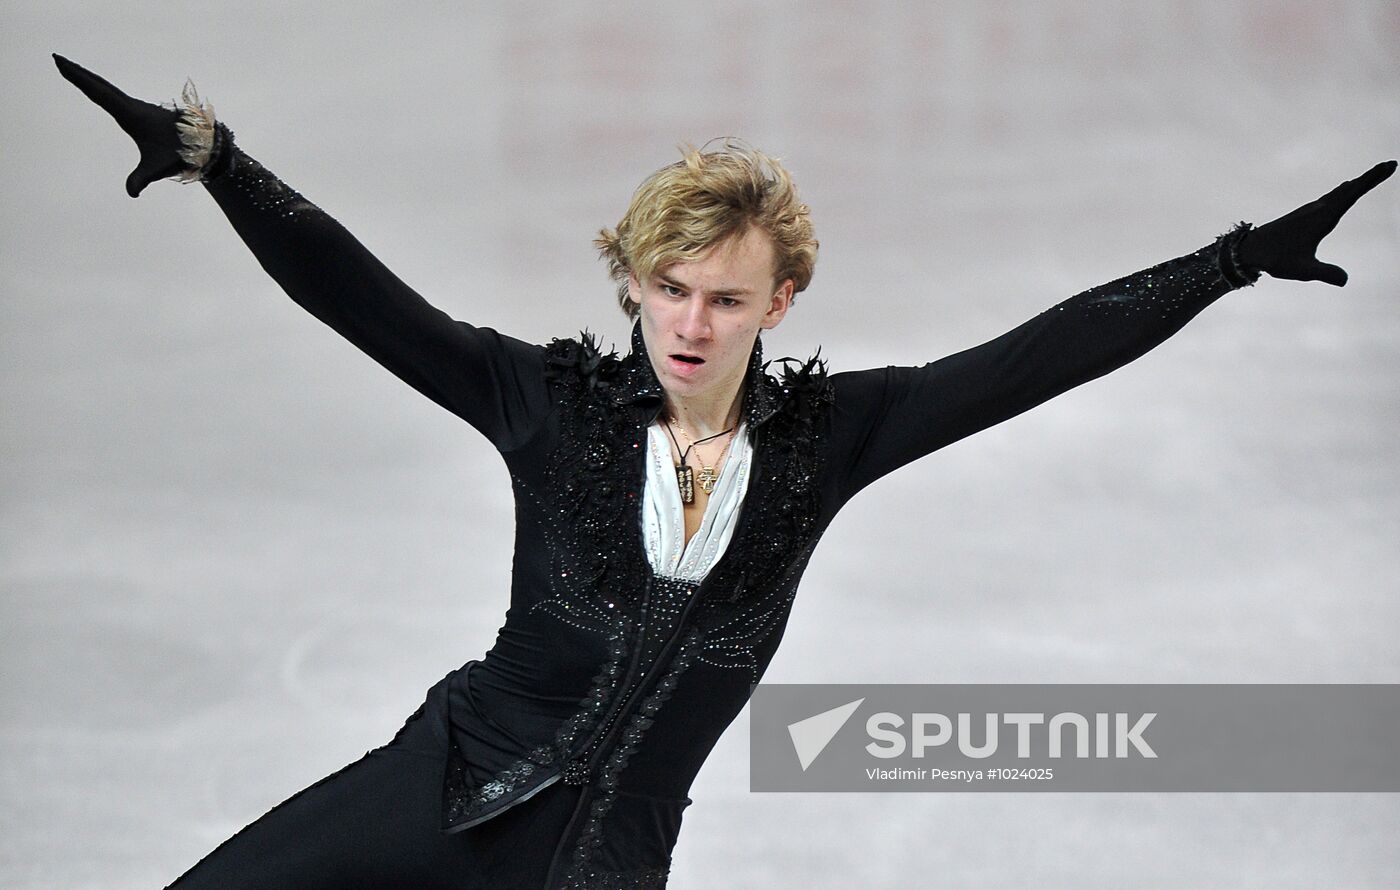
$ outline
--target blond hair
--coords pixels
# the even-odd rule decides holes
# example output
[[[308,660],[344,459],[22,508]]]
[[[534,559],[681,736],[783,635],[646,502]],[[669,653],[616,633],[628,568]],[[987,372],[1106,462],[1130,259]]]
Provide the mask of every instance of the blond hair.
[[[656,171],[639,186],[616,230],[602,229],[594,243],[608,265],[610,277],[618,284],[617,296],[621,309],[634,319],[639,311],[628,295],[628,278],[633,273],[642,281],[675,262],[696,260],[711,248],[756,226],[771,237],[775,255],[774,282],[792,279],[794,293],[804,291],[812,278],[818,247],[810,220],[809,208],[799,200],[793,182],[779,161],[738,140],[726,139],[714,150],[682,146],[683,159]]]

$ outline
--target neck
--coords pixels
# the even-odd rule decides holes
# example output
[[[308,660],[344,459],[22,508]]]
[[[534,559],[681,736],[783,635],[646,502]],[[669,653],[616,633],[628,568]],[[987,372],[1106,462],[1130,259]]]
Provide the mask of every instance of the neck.
[[[679,423],[694,439],[701,439],[729,430],[737,425],[742,405],[742,379],[732,387],[727,387],[725,392],[705,398],[681,399],[668,392],[665,399],[665,411],[674,422]]]

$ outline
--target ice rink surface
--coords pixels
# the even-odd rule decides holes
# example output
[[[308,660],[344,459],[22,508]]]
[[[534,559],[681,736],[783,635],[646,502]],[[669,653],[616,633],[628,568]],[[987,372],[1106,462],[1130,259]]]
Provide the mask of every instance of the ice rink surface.
[[[266,278],[201,188],[158,183],[135,203],[120,188],[136,154],[124,136],[56,74],[47,54],[57,50],[146,99],[171,99],[191,75],[250,152],[355,232],[391,268],[449,314],[538,342],[587,327],[626,347],[627,328],[589,239],[620,216],[633,187],[685,143],[738,134],[787,161],[812,209],[823,247],[815,283],[765,345],[768,356],[826,354],[834,370],[924,362],[993,337],[1070,294],[1204,245],[1240,218],[1263,223],[1400,151],[1400,5],[1386,1],[641,4],[45,3],[0,4],[4,138],[0,336],[3,493],[0,598],[0,887],[157,888],[280,799],[388,739],[435,679],[489,647],[505,607],[512,523],[508,476],[486,442],[305,315]],[[786,682],[1400,683],[1400,180],[1359,203],[1321,251],[1352,274],[1346,289],[1271,280],[1230,295],[1138,363],[885,478],[852,503],[823,539],[767,680]],[[748,791],[747,716],[740,716],[698,778],[672,873],[674,888],[1138,887],[1400,887],[1400,796],[1345,794],[753,794]]]

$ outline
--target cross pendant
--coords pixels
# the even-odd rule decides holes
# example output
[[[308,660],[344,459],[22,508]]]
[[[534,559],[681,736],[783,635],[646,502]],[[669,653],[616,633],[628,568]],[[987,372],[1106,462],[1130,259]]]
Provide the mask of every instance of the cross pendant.
[[[702,490],[708,495],[714,492],[719,474],[714,467],[702,466],[698,475],[698,481]]]

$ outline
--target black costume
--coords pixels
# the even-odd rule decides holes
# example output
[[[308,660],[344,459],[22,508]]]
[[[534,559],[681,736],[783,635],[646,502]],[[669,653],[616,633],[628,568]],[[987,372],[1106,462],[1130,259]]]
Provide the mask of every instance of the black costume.
[[[692,780],[717,739],[743,706],[776,650],[801,575],[819,538],[841,506],[867,484],[902,465],[1131,361],[1164,340],[1221,295],[1253,280],[1233,259],[1236,233],[1196,252],[1068,299],[997,339],[927,365],[827,374],[821,361],[785,362],[779,376],[769,376],[756,343],[744,388],[743,412],[754,437],[754,463],[738,529],[723,558],[700,585],[654,575],[643,550],[640,518],[648,428],[662,406],[662,394],[636,326],[628,356],[603,355],[589,336],[537,346],[448,318],[403,284],[337,223],[236,148],[224,130],[205,185],[261,263],[293,299],[412,386],[479,429],[500,451],[511,474],[516,506],[516,540],[509,612],[490,653],[437,684],[394,742],[294,798],[227,843],[184,877],[178,886],[304,886],[662,887]]]
[[[742,393],[754,454],[737,530],[724,555],[699,585],[654,575],[640,542],[646,431],[664,400],[637,329],[629,356],[602,355],[590,337],[538,347],[452,320],[407,288],[336,223],[245,155],[188,84],[182,111],[134,99],[83,67],[55,54],[57,69],[131,136],[142,156],[124,184],[132,198],[159,178],[202,179],[261,263],[294,299],[410,384],[483,431],[504,456],[516,492],[517,536],[510,607],[496,644],[483,659],[445,677],[390,743],[295,796],[226,842],[177,882],[180,887],[630,888],[663,886],[691,779],[775,653],[800,576],[819,537],[843,502],[880,475],[1134,359],[1172,334],[1214,299],[1266,272],[1275,277],[1345,285],[1346,271],[1315,258],[1318,245],[1357,200],[1396,171],[1391,160],[1252,232],[1245,224],[1207,248],[1074,297],[991,342],[925,366],[831,375],[817,360],[785,364],[779,379],[766,375],[756,342]]]

